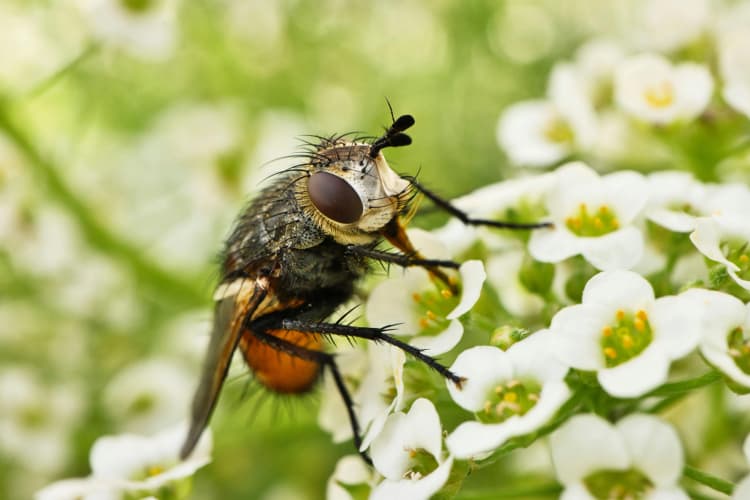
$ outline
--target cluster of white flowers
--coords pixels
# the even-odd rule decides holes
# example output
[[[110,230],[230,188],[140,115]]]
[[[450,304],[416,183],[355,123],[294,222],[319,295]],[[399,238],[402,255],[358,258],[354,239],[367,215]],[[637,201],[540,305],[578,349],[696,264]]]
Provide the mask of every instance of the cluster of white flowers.
[[[421,270],[407,270],[376,284],[366,304],[367,320],[372,327],[399,323],[395,332],[432,355],[450,356],[451,370],[466,379],[460,388],[450,382],[439,388],[418,364],[399,361],[397,371],[379,370],[380,383],[372,382],[373,372],[359,365],[348,378],[358,388],[354,407],[363,415],[368,399],[379,398],[378,418],[385,425],[370,426],[372,415],[364,417],[368,431],[363,450],[369,449],[376,470],[368,471],[343,458],[329,482],[329,498],[358,498],[367,490],[373,498],[428,498],[442,488],[456,489],[454,473],[464,478],[463,461],[478,465],[548,435],[554,473],[563,490],[562,498],[689,498],[681,483],[686,458],[678,431],[657,413],[698,386],[722,379],[726,388],[741,394],[750,393],[750,223],[750,189],[741,182],[721,181],[716,166],[724,156],[693,158],[697,141],[709,139],[719,126],[737,140],[747,122],[750,91],[746,53],[750,31],[737,27],[748,16],[746,5],[723,9],[714,21],[707,21],[708,2],[650,1],[643,12],[639,44],[598,39],[582,46],[574,61],[558,64],[551,72],[546,98],[514,103],[503,112],[498,125],[498,141],[513,164],[530,167],[556,167],[551,171],[489,186],[454,202],[474,217],[527,221],[548,220],[554,227],[521,233],[464,226],[455,220],[430,234],[413,229],[410,234],[425,255],[465,261],[461,274],[461,315],[453,309],[460,300]],[[334,433],[347,425],[343,411],[335,419],[327,411],[324,427]],[[680,11],[679,20],[670,25],[663,10]],[[716,50],[718,67],[699,51]],[[747,480],[736,487],[734,498],[744,498]],[[657,155],[645,159],[637,150],[641,144]],[[445,426],[426,397],[449,419]],[[628,163],[635,168],[607,172]],[[334,397],[333,386],[326,388],[326,399]],[[467,412],[458,418],[455,405]],[[454,402],[445,404],[444,390]]]

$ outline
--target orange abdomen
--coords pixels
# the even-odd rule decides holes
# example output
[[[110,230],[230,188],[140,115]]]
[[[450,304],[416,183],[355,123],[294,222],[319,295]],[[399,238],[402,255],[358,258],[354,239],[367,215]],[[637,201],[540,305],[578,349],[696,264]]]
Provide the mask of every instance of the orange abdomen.
[[[255,337],[251,332],[245,331],[240,341],[240,349],[248,365],[252,370],[258,381],[266,387],[276,392],[293,394],[306,392],[311,389],[318,377],[321,367],[318,363],[302,359],[272,347]],[[266,333],[291,343],[312,350],[321,350],[322,342],[319,336],[291,330],[270,330]]]

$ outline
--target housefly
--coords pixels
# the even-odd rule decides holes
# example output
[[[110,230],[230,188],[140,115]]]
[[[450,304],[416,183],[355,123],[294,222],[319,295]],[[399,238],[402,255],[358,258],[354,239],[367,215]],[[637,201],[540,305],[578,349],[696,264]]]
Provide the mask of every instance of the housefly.
[[[377,139],[352,139],[350,135],[321,137],[300,155],[303,162],[279,174],[240,215],[224,247],[220,282],[214,294],[215,306],[212,330],[199,384],[193,399],[190,427],[180,455],[189,456],[212,415],[234,353],[238,348],[257,381],[272,392],[299,395],[312,389],[323,370],[328,369],[347,409],[356,448],[360,449],[361,435],[350,392],[345,385],[334,356],[325,350],[322,338],[329,336],[364,339],[393,345],[411,355],[460,387],[463,380],[424,352],[390,335],[387,328],[364,327],[325,321],[340,306],[353,297],[356,283],[367,274],[373,261],[426,268],[432,277],[454,287],[442,269],[459,267],[454,261],[428,259],[416,251],[406,234],[403,219],[416,192],[422,194],[440,208],[467,224],[517,229],[530,229],[548,226],[544,223],[523,224],[472,218],[410,177],[400,176],[391,169],[381,151],[386,148],[410,145],[412,139],[404,132],[416,122],[411,115],[402,115]],[[380,250],[381,241],[387,240],[396,250]]]

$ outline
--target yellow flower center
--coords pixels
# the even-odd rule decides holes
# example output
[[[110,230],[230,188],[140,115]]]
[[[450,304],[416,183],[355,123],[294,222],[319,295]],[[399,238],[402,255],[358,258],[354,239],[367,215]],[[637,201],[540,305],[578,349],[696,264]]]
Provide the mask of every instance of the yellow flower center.
[[[675,95],[674,94],[674,87],[669,81],[663,81],[654,85],[647,87],[644,93],[644,97],[646,101],[651,107],[658,108],[664,108],[673,104]]]
[[[412,296],[416,311],[419,316],[420,335],[435,335],[445,330],[450,322],[446,317],[455,307],[459,303],[459,298],[448,288],[441,284],[438,284],[436,289],[430,289],[419,293],[415,291]]]
[[[132,13],[139,14],[146,12],[154,7],[160,0],[120,0],[123,7],[127,10]]]
[[[578,208],[578,211],[566,218],[565,223],[568,229],[578,236],[585,237],[595,237],[604,235],[619,229],[619,222],[614,212],[606,205],[600,205],[595,212],[590,213],[587,204],[581,203]]]
[[[750,280],[750,249],[748,249],[748,242],[731,242],[727,241],[721,243],[720,247],[725,257],[739,268],[737,274],[741,279]]]
[[[729,332],[727,339],[728,352],[738,367],[746,374],[750,375],[750,338],[745,338],[742,327],[738,327]]]
[[[439,465],[436,459],[432,454],[421,448],[417,449],[408,449],[409,459],[409,466],[407,471],[404,475],[405,478],[417,480],[433,472]]]
[[[499,384],[488,394],[482,409],[477,415],[479,420],[486,423],[499,423],[504,421],[513,416],[521,416],[525,414],[535,406],[539,399],[541,390],[541,385],[534,381],[522,381],[515,379]]]
[[[600,343],[606,366],[609,368],[617,366],[639,355],[653,340],[653,334],[646,311],[640,310],[634,314],[629,314],[622,310],[618,310],[615,315],[615,321],[610,325],[602,327]]]
[[[560,118],[556,117],[547,123],[543,131],[544,136],[551,142],[561,144],[572,144],[574,140],[574,132],[567,122]]]
[[[604,469],[590,474],[583,479],[584,484],[591,495],[598,500],[635,500],[643,498],[647,492],[653,488],[653,483],[642,473],[635,469],[620,470]]]

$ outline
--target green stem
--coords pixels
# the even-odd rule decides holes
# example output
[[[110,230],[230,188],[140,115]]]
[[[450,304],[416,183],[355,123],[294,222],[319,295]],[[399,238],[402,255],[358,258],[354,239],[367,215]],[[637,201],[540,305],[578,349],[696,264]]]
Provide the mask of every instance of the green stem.
[[[83,63],[98,52],[100,45],[96,44],[91,44],[85,48],[82,52],[41,82],[28,91],[24,97],[29,98],[35,97],[43,93],[48,89],[53,86],[59,81],[77,68]]]
[[[727,495],[731,495],[734,489],[734,485],[730,482],[690,466],[686,465],[683,470],[683,474],[684,476],[711,488]]]
[[[667,383],[655,389],[639,399],[653,397],[667,397],[691,391],[695,389],[709,385],[717,381],[721,380],[722,376],[719,372],[713,370],[695,378],[682,381]]]
[[[46,185],[51,195],[75,218],[84,237],[93,246],[119,260],[131,269],[136,279],[156,296],[167,295],[190,308],[206,304],[206,295],[201,288],[194,285],[197,280],[187,280],[171,274],[144,257],[140,249],[111,232],[94,216],[92,211],[82,202],[58,174],[60,170],[40,153],[26,135],[13,121],[9,115],[4,102],[0,101],[0,128],[25,157],[35,173]]]

